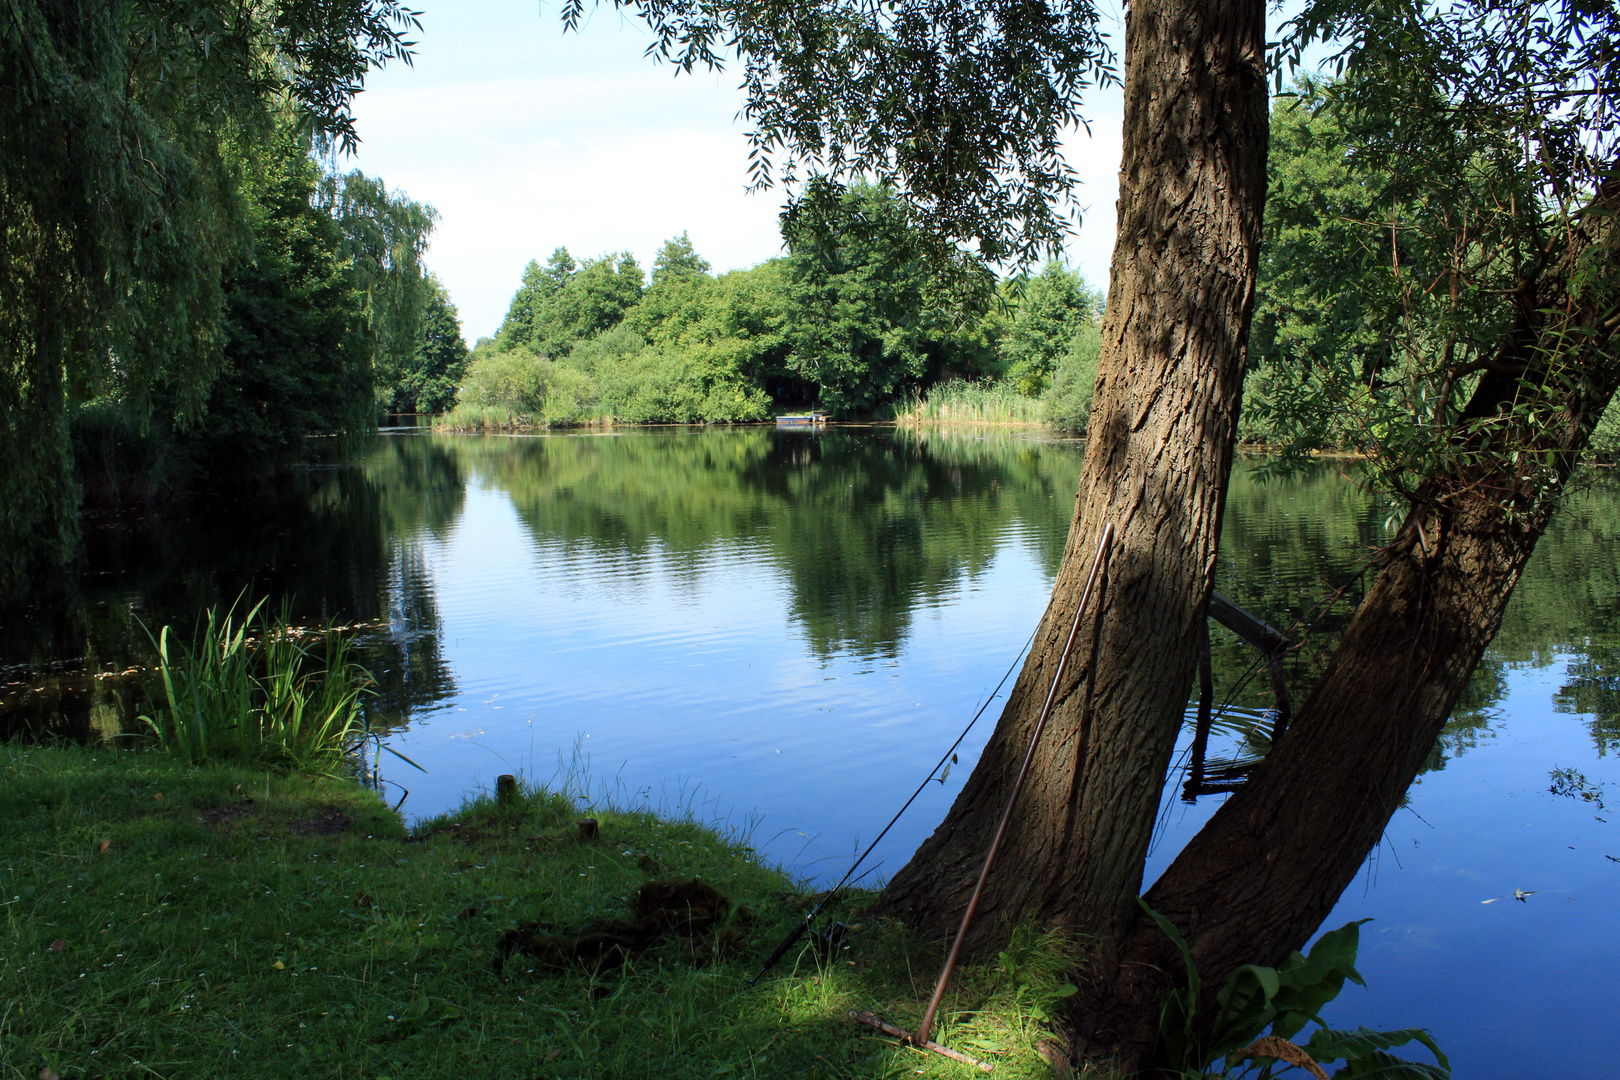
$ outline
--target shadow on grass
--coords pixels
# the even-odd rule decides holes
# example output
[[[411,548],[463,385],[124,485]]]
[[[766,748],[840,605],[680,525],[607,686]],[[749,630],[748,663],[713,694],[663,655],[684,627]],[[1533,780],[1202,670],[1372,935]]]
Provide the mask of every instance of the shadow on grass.
[[[942,953],[891,922],[864,919],[858,893],[835,915],[855,928],[848,948],[824,957],[808,946],[791,952],[756,988],[746,981],[812,901],[795,880],[760,864],[749,849],[694,822],[597,809],[598,835],[581,841],[577,808],[562,796],[526,788],[510,806],[483,797],[409,835],[376,796],[355,784],[221,768],[190,769],[158,754],[0,743],[0,929],[0,1077],[74,1076],[365,1077],[863,1077],[976,1075],[972,1069],[894,1043],[846,1019],[849,1008],[870,1009],[903,1026],[916,1023]],[[572,927],[623,915],[651,870],[703,882],[749,913],[749,934],[734,954],[696,955],[687,947],[659,947],[611,969],[507,963],[504,978],[492,972],[500,935],[528,921]],[[947,1045],[997,1062],[998,1077],[1046,1076],[1034,1049],[1070,964],[1061,942],[1023,930],[995,963],[961,972],[936,1037]]]

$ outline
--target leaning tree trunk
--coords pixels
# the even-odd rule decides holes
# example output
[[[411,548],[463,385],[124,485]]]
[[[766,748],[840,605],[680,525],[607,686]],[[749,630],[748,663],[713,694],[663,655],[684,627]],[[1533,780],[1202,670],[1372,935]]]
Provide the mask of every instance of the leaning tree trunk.
[[[1116,244],[1089,443],[1064,561],[1034,645],[989,744],[943,824],[894,878],[881,898],[885,909],[944,935],[960,916],[1059,660],[1093,551],[1105,523],[1114,522],[1117,535],[1104,587],[1083,622],[1016,816],[965,947],[971,952],[1000,941],[1014,919],[1027,912],[1107,944],[1129,928],[1159,796],[1196,662],[1200,628],[1212,579],[1240,397],[1247,327],[1254,295],[1268,136],[1262,0],[1144,0],[1130,4],[1127,15],[1124,147]]]
[[[1375,845],[1433,746],[1500,620],[1512,591],[1553,511],[1557,494],[1620,379],[1620,304],[1605,266],[1620,258],[1620,232],[1609,215],[1620,205],[1620,179],[1614,179],[1523,296],[1520,320],[1476,389],[1463,420],[1492,420],[1456,442],[1458,469],[1429,479],[1327,668],[1285,734],[1248,780],[1212,817],[1150,890],[1145,900],[1184,931],[1209,1000],[1238,965],[1276,965],[1305,943],[1331,911]],[[1069,1018],[1083,1053],[1139,1068],[1153,1047],[1159,999],[1181,976],[1179,953],[1145,915],[1140,914],[1117,962],[1079,995]]]

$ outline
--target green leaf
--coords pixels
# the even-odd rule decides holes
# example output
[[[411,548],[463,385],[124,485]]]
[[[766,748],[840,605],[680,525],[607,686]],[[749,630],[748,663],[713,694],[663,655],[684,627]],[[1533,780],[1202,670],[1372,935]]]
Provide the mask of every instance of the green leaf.
[[[1211,1056],[1223,1055],[1247,1045],[1270,1024],[1277,1011],[1273,1001],[1282,985],[1276,969],[1255,965],[1244,965],[1236,970],[1217,994],[1218,1009],[1209,1050]]]
[[[1451,1070],[1443,1066],[1405,1060],[1383,1051],[1373,1051],[1365,1057],[1355,1059],[1335,1073],[1335,1077],[1354,1078],[1377,1078],[1381,1080],[1450,1080]]]
[[[1317,963],[1336,966],[1345,971],[1346,976],[1358,985],[1366,986],[1360,975],[1354,971],[1353,965],[1359,949],[1359,927],[1372,919],[1368,918],[1353,921],[1338,929],[1322,935],[1310,951],[1308,959]]]
[[[1272,1034],[1291,1039],[1310,1021],[1317,1020],[1321,1008],[1340,993],[1346,978],[1360,985],[1365,984],[1353,965],[1359,946],[1359,927],[1366,919],[1356,921],[1323,935],[1313,947],[1308,958],[1295,951],[1278,972],[1282,986],[1274,1002],[1277,1014],[1272,1030]]]
[[[1190,948],[1176,927],[1165,917],[1150,907],[1143,897],[1138,897],[1138,903],[1152,918],[1159,927],[1172,941],[1181,953],[1187,972],[1188,991],[1192,1001],[1197,1001],[1201,991],[1201,981],[1194,964]]]
[[[385,744],[379,743],[380,749],[385,750],[415,768],[425,773],[428,771],[410,758],[389,746]]]
[[[1137,901],[1181,952],[1187,973],[1187,989],[1174,991],[1167,995],[1161,1006],[1159,1029],[1161,1047],[1170,1062],[1179,1065],[1191,1063],[1200,1067],[1204,1062],[1194,1060],[1195,1048],[1192,1033],[1201,990],[1201,982],[1188,945],[1174,925],[1165,917],[1150,907],[1140,896]]]
[[[1401,1061],[1381,1052],[1416,1040],[1427,1048],[1436,1056],[1440,1073],[1418,1072],[1405,1075],[1426,1077],[1440,1075],[1450,1077],[1449,1059],[1439,1048],[1426,1030],[1413,1028],[1382,1032],[1361,1027],[1351,1031],[1342,1031],[1323,1028],[1315,1032],[1305,1048],[1318,1061],[1346,1060],[1347,1066],[1359,1068],[1358,1062],[1371,1061],[1375,1055],[1382,1055],[1381,1060]],[[1348,1075],[1372,1075],[1372,1072],[1353,1072]]]

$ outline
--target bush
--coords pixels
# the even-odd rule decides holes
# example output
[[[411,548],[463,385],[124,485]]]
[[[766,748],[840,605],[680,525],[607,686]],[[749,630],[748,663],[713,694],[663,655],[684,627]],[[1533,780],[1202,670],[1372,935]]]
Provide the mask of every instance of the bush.
[[[488,353],[476,358],[469,368],[458,395],[456,407],[445,420],[452,429],[479,430],[578,425],[600,418],[600,390],[587,372],[550,360],[521,347],[506,351]]]
[[[702,406],[702,418],[705,423],[737,423],[769,420],[772,416],[772,404],[770,396],[761,388],[740,382],[717,382],[709,387]]]
[[[1079,433],[1086,430],[1093,396],[1101,345],[1101,330],[1094,324],[1088,324],[1080,329],[1054,369],[1051,384],[1042,399],[1044,419],[1058,429]]]
[[[770,400],[763,390],[729,379],[711,377],[687,355],[649,349],[629,358],[616,361],[603,361],[597,369],[603,403],[620,423],[726,423],[764,420],[770,416]]]
[[[763,389],[715,372],[685,352],[667,352],[648,347],[637,332],[622,326],[576,346],[565,361],[554,362],[522,348],[476,356],[468,371],[455,408],[444,423],[451,430],[504,430],[599,423],[723,423],[765,420],[770,417],[770,399]]]
[[[603,372],[603,398],[617,419],[627,424],[700,422],[705,389],[700,381],[691,377],[689,366],[680,359],[652,351],[646,351]]]
[[[515,415],[539,416],[543,410],[552,362],[521,347],[512,350],[487,354],[476,359],[469,367],[457,396],[457,404],[479,409],[491,408],[505,410]]]
[[[548,372],[541,410],[542,417],[548,426],[570,426],[582,424],[598,418],[602,410],[599,405],[599,389],[589,375],[584,372],[562,364],[552,364]]]
[[[649,345],[644,335],[628,324],[623,323],[603,333],[579,343],[569,352],[564,362],[567,366],[578,370],[594,377],[604,365],[628,360],[646,351]]]

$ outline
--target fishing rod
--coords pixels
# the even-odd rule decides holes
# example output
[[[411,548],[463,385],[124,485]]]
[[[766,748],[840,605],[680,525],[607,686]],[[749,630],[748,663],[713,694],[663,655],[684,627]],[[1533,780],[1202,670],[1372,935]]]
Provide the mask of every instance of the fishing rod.
[[[764,976],[809,929],[820,913],[843,888],[857,869],[900,818],[952,757],[973,726],[999,694],[1001,689],[1034,639],[1033,631],[992,692],[938,762],[891,820],[855,861],[843,877],[788,934],[765,962],[760,970],[749,982],[750,987]]]
[[[919,1025],[911,1040],[916,1046],[934,1048],[928,1039],[929,1032],[1001,843],[1007,829],[1042,733],[1055,701],[1060,681],[1070,656],[1084,612],[1109,552],[1114,533],[1114,524],[1105,523],[1094,558],[1048,693],[1031,735],[1030,742],[982,866],[980,874],[963,914],[962,920],[933,993]]]

